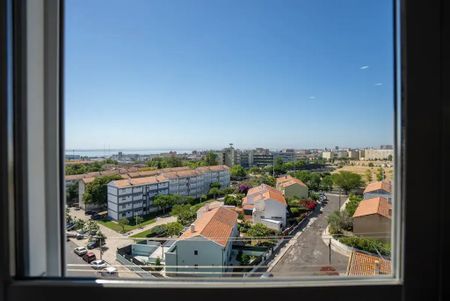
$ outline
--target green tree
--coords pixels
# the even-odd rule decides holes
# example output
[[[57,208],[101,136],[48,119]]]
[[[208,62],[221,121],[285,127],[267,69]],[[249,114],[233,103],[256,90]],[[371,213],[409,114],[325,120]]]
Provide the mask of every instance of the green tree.
[[[385,172],[383,168],[381,167],[379,167],[378,169],[377,167],[376,176],[377,181],[381,181],[384,180],[385,176]]]
[[[247,235],[251,237],[258,238],[273,236],[275,233],[275,231],[269,228],[263,224],[259,223],[258,223],[254,225],[247,231]]]
[[[107,205],[107,184],[112,181],[122,179],[120,175],[112,175],[110,176],[104,176],[95,178],[95,180],[87,184],[85,191],[83,195],[83,201],[87,204],[91,203],[101,205]]]
[[[324,191],[330,191],[332,189],[333,185],[333,180],[331,175],[327,175],[323,177],[320,184],[320,189]]]
[[[138,215],[139,216],[135,216],[135,221],[136,225],[140,226],[140,224],[144,221],[143,217],[142,217]]]
[[[314,173],[316,172],[312,173],[311,172],[309,182],[306,183],[309,189],[314,191],[318,191],[320,188],[321,181],[321,177],[319,173]]]
[[[171,195],[167,195],[159,194],[161,195],[156,195],[153,200],[153,205],[158,207],[162,209],[163,213],[165,213],[166,209],[171,207],[177,203],[180,199],[180,197],[178,196]]]
[[[215,153],[210,151],[210,152],[207,153],[204,159],[205,164],[208,166],[218,165],[218,155]]]
[[[303,171],[300,171],[296,172],[292,175],[296,178],[300,180],[307,185],[308,185],[309,182],[311,177],[311,172],[301,170]]]
[[[190,208],[185,210],[184,210],[179,213],[177,219],[178,222],[184,226],[190,225],[196,218],[196,212]]]
[[[213,196],[214,199],[216,199],[217,195],[220,194],[221,191],[219,191],[221,190],[215,187],[214,187],[210,189],[208,194],[211,196]]]
[[[72,216],[70,214],[70,210],[71,209],[67,208],[65,210],[65,215],[66,223],[71,223],[73,220]]]
[[[67,203],[72,203],[77,201],[78,199],[78,182],[74,182],[76,183],[69,184],[67,187],[66,192],[66,197]]]
[[[339,173],[333,174],[332,177],[334,184],[343,190],[345,194],[347,194],[352,190],[358,188],[362,186],[362,183],[361,176],[355,173],[350,172],[346,171],[339,171]]]
[[[359,204],[362,200],[362,198],[363,197],[352,194],[350,194],[349,199],[349,200],[346,205],[345,210],[347,211],[348,215],[352,217],[357,208]]]
[[[274,165],[273,170],[276,175],[279,175],[285,173],[286,170],[283,159],[281,158],[277,158]]]
[[[372,182],[373,178],[372,177],[372,171],[369,169],[368,168],[365,172],[365,174],[366,182],[368,183]]]
[[[173,222],[171,223],[166,224],[167,232],[167,234],[170,238],[170,236],[179,236],[183,229],[184,228],[182,224],[178,222]]]
[[[328,216],[328,221],[330,228],[330,233],[333,234],[341,234],[343,230],[349,231],[352,230],[353,221],[351,215],[350,217],[347,211],[340,211],[338,210],[333,212]]]
[[[262,174],[263,172],[263,170],[259,167],[253,167],[249,169],[249,173],[254,174]]]
[[[122,233],[126,232],[125,231],[125,227],[129,224],[129,220],[126,218],[120,218],[118,222],[119,224],[122,228]]]
[[[387,160],[390,161],[394,160],[393,159],[393,156],[392,155],[388,155],[388,156]]]
[[[210,188],[216,188],[220,189],[221,188],[221,184],[218,182],[214,182],[210,184]]]
[[[230,168],[230,174],[232,178],[241,179],[246,177],[247,175],[246,170],[240,165],[235,165]]]

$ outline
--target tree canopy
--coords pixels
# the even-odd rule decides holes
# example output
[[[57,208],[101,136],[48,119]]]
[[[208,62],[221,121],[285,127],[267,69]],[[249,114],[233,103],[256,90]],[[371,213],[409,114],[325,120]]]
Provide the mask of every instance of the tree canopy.
[[[350,172],[346,171],[340,171],[337,173],[332,175],[332,178],[335,185],[339,187],[347,194],[352,190],[353,190],[362,186],[362,181],[361,176],[355,173]]]
[[[87,204],[91,203],[100,205],[103,204],[107,204],[107,184],[112,181],[117,180],[122,178],[118,175],[111,175],[109,176],[103,176],[95,178],[95,180],[87,184],[85,191],[83,195],[83,201]]]
[[[247,175],[247,173],[245,169],[240,165],[235,165],[230,168],[230,173],[231,177],[239,179],[245,178]]]

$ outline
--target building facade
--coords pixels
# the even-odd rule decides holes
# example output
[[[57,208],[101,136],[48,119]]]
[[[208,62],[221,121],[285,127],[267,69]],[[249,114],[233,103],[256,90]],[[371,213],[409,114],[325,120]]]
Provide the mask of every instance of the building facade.
[[[308,196],[308,188],[306,184],[305,184],[300,180],[293,177],[289,175],[285,176],[284,176],[277,178],[276,183],[276,189],[280,191],[281,191],[284,196],[289,198],[296,197],[300,199],[306,199]]]
[[[180,237],[165,254],[166,274],[170,276],[185,276],[191,273],[200,276],[221,277],[223,274],[232,269],[231,262],[233,239],[239,236],[237,221],[238,214],[234,210],[224,207],[218,207],[203,213]]]
[[[154,197],[159,194],[169,194],[187,196],[197,198],[208,193],[211,183],[218,182],[223,187],[228,187],[230,183],[230,175],[228,166],[210,166],[200,167],[194,170],[190,169],[167,169],[160,173],[146,177],[134,178],[113,181],[108,184],[108,209],[109,217],[115,220],[125,217],[128,218],[140,215],[144,215],[159,210],[153,204]],[[159,171],[150,171],[154,173]]]
[[[281,192],[270,186],[263,184],[262,185],[252,188],[248,191],[247,196],[243,200],[242,205],[245,215],[249,216],[251,213],[251,219],[253,223],[261,223],[274,230],[279,231],[283,229],[286,225],[287,205],[286,201]]]

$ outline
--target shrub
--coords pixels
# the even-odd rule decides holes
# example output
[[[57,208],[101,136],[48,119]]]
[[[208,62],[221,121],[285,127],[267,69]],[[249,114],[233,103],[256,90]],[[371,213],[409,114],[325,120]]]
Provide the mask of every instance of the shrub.
[[[302,207],[307,208],[309,210],[314,210],[317,205],[317,203],[315,201],[311,200],[301,200],[299,203]]]
[[[364,251],[377,254],[377,250],[380,254],[385,255],[390,255],[390,245],[379,240],[367,238],[357,237],[340,237],[338,240],[342,243],[347,245],[358,249]]]
[[[349,197],[349,201],[346,205],[345,209],[347,212],[349,216],[353,216],[353,215],[357,208],[359,204],[362,200],[362,198],[363,197],[352,194],[351,193]]]

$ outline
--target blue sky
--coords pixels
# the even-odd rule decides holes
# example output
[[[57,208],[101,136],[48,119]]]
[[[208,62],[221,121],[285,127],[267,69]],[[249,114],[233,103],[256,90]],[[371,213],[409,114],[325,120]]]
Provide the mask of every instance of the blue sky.
[[[347,146],[374,146],[393,143],[393,89],[392,2],[384,0],[99,0],[66,0],[65,108],[66,149],[139,148],[168,149],[193,148],[222,148],[233,142],[237,148],[267,147],[272,149]]]

